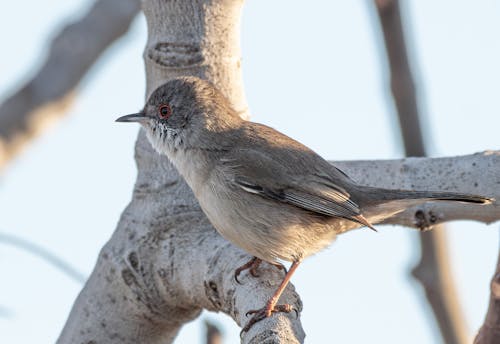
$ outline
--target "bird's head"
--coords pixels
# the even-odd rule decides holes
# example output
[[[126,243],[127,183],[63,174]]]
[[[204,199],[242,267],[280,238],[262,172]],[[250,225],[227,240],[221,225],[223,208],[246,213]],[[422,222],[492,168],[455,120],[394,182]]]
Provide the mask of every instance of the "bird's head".
[[[238,127],[242,120],[232,108],[228,100],[209,82],[195,77],[179,77],[168,81],[159,87],[152,93],[144,107],[140,112],[120,117],[116,122],[138,122],[144,127],[148,138],[154,148],[160,153],[168,155],[173,151],[190,148],[200,148],[211,149],[222,142],[214,137],[224,131],[229,131]]]

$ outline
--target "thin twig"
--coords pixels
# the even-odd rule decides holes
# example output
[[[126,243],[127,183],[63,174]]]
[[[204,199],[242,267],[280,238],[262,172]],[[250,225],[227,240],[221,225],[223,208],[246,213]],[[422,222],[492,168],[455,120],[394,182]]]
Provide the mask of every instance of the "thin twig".
[[[0,105],[0,169],[4,167],[28,142],[42,132],[47,122],[64,112],[72,102],[75,88],[80,81],[97,59],[111,44],[128,31],[131,22],[139,10],[139,0],[98,0],[84,17],[78,21],[67,25],[55,38],[51,44],[47,59],[35,76]]]
[[[32,254],[42,259],[48,263],[56,268],[64,274],[79,283],[83,284],[86,279],[85,275],[80,272],[62,259],[54,254],[48,250],[34,243],[24,239],[8,234],[4,233],[0,233],[0,242],[9,245],[14,246]]]
[[[400,128],[407,156],[426,156],[423,133],[421,127],[416,87],[410,66],[398,0],[375,0],[377,10],[384,38],[386,53],[389,62],[391,90],[398,114]],[[423,285],[429,303],[439,326],[443,340],[447,343],[467,343],[467,337],[465,321],[460,308],[457,295],[452,278],[445,232],[442,228],[432,231],[419,233],[421,257],[419,262],[412,272],[413,276]]]

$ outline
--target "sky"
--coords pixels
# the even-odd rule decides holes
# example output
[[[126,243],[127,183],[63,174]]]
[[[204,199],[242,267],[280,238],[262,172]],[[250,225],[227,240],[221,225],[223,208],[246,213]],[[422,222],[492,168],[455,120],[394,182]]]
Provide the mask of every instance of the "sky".
[[[243,72],[246,93],[253,120],[269,125],[304,143],[329,160],[391,159],[403,156],[393,107],[386,89],[386,66],[379,48],[381,40],[369,1],[311,1],[251,0],[244,5],[242,26]],[[139,128],[114,124],[115,117],[142,108],[145,86],[142,51],[146,41],[145,21],[141,14],[134,22],[129,33],[105,53],[77,88],[78,97],[67,115],[33,143],[0,177],[0,234],[8,234],[27,239],[52,251],[87,276],[92,271],[99,251],[115,229],[121,212],[130,200],[136,173],[132,150]],[[304,303],[302,321],[309,343],[341,342],[346,343],[382,342],[387,343],[439,343],[439,336],[427,305],[423,301],[423,290],[410,276],[409,270],[418,260],[417,231],[386,225],[377,234],[361,230],[344,234],[328,249],[305,261],[292,279]],[[430,152],[432,156],[464,155],[500,147],[498,132],[500,125],[500,66],[500,3],[494,0],[452,1],[404,1],[405,18],[413,46],[413,66],[416,71]],[[0,243],[0,341],[14,344],[55,342],[82,286],[42,260],[13,246]],[[92,2],[88,0],[49,0],[40,2],[12,1],[0,3],[0,43],[3,47],[0,66],[0,102],[34,73],[47,53],[48,42],[65,23],[81,15]],[[482,323],[487,305],[490,279],[494,270],[498,249],[498,224],[487,225],[470,222],[454,222],[447,229],[455,279],[471,337]],[[184,326],[177,343],[202,343],[203,319],[209,318],[222,328],[228,344],[237,341],[239,329],[226,315],[204,312],[199,319]]]

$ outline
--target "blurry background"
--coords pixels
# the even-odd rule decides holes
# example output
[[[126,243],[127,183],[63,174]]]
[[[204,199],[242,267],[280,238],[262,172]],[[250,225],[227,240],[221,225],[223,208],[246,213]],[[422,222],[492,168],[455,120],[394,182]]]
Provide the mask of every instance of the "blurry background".
[[[400,158],[404,155],[395,113],[387,86],[387,68],[375,9],[370,1],[275,1],[251,0],[245,4],[242,27],[243,71],[247,98],[254,121],[265,123],[306,144],[329,160]],[[134,21],[129,32],[106,51],[76,89],[76,97],[68,114],[23,151],[0,175],[0,233],[20,237],[42,246],[56,254],[86,276],[91,272],[99,251],[113,231],[121,212],[130,199],[136,171],[132,154],[138,127],[116,125],[113,120],[119,115],[135,111],[143,106],[145,89],[142,54],[146,38],[145,22],[141,13]],[[439,343],[440,336],[419,284],[410,277],[410,270],[418,259],[417,231],[398,227],[381,227],[378,234],[360,230],[344,234],[327,250],[305,261],[292,280],[305,303],[302,318],[308,343],[344,342]],[[430,156],[462,155],[489,149],[499,149],[498,130],[500,126],[500,39],[500,3],[494,0],[464,1],[421,1],[402,1],[407,34],[414,60],[412,65],[420,90],[424,127],[432,139],[426,142]],[[58,336],[82,285],[32,254],[0,240],[0,341],[4,343],[53,343]],[[12,1],[0,3],[0,45],[2,49],[0,68],[0,103],[32,75],[44,60],[51,38],[66,24],[82,15],[92,5],[92,0],[47,0],[42,2]],[[498,248],[498,227],[460,221],[447,227],[453,273],[467,323],[467,331],[473,336],[483,321],[487,306],[490,279],[494,270]],[[178,338],[177,343],[203,343],[203,318],[209,318],[222,328],[226,343],[237,342],[239,329],[226,315],[205,312],[198,320],[184,327]]]

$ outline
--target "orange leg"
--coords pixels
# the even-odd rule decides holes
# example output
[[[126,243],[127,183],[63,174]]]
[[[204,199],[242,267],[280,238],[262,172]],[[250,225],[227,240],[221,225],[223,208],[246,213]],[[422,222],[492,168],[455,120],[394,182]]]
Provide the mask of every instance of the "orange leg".
[[[276,305],[280,297],[285,289],[291,278],[293,274],[298,267],[301,261],[295,261],[291,266],[285,277],[276,291],[263,308],[256,310],[251,310],[247,312],[247,316],[251,314],[255,314],[254,315],[242,330],[242,332],[246,332],[256,323],[262,320],[267,317],[271,317],[272,313],[280,312],[284,312],[288,313],[293,310],[293,306],[289,304]]]

